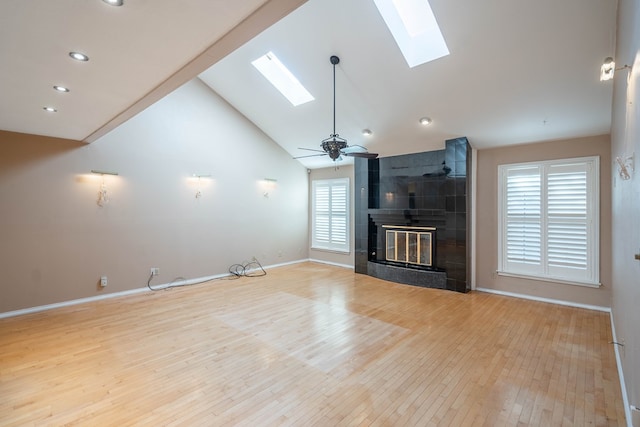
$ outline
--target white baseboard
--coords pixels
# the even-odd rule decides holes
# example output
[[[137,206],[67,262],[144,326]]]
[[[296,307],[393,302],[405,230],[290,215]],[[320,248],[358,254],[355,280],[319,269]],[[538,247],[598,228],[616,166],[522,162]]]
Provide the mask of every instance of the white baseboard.
[[[325,264],[349,269],[354,269],[354,265],[349,265],[337,263],[332,262],[323,260],[315,259],[309,259],[306,261],[317,263]]]
[[[282,263],[267,265],[269,266],[263,266],[264,269],[268,269],[297,264],[302,263],[309,261],[309,259],[299,259],[301,260],[296,260]]]
[[[0,319],[12,317],[65,307],[92,302],[136,294],[151,291],[148,287],[143,287],[124,291],[105,294],[44,305],[0,313]],[[168,288],[195,284],[230,276],[230,273],[221,274],[201,277],[192,279],[188,279],[162,284],[152,285],[153,290],[162,290]],[[310,261],[307,259],[303,259],[294,261],[266,266],[262,266],[266,270],[273,268]],[[253,268],[251,271],[257,270]]]
[[[180,280],[163,284],[151,285],[152,290],[161,290],[174,287],[184,286],[196,284],[219,279],[230,276],[230,273],[221,274],[201,277],[200,278],[188,279]],[[142,288],[141,291],[150,290],[147,288]]]
[[[627,427],[633,427],[632,420],[631,407],[629,403],[624,377],[620,355],[619,348],[617,344],[612,344],[614,348],[615,354],[622,395],[625,412],[625,417],[627,421]],[[612,342],[617,343],[617,338],[613,316],[611,313],[610,318],[611,322],[612,338]]]
[[[552,299],[534,296],[503,291],[487,288],[481,288],[479,287],[474,290],[476,291],[483,292],[506,296],[524,299],[537,301],[572,307],[580,308],[611,313],[611,308],[607,307],[583,304],[568,301]]]
[[[66,301],[44,305],[0,313],[0,319],[28,314],[64,307],[102,300],[118,297],[142,293],[150,290],[146,288],[140,288],[124,291],[100,295],[84,298]]]

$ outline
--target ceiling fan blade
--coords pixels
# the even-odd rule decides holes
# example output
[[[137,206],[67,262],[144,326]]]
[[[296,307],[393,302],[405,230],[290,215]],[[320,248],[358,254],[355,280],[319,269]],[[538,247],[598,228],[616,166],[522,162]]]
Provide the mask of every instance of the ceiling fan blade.
[[[309,151],[313,151],[322,153],[326,153],[323,150],[313,149],[298,147],[298,149],[303,150]]]
[[[293,157],[293,159],[298,159],[312,157],[326,156],[328,154],[323,152],[322,154],[314,154],[302,156]]]
[[[374,159],[378,157],[378,153],[361,152],[347,153],[343,152],[342,154],[346,156],[352,157],[356,157],[370,159]]]
[[[363,146],[359,145],[350,145],[341,150],[344,153],[362,153],[367,152],[367,148]]]

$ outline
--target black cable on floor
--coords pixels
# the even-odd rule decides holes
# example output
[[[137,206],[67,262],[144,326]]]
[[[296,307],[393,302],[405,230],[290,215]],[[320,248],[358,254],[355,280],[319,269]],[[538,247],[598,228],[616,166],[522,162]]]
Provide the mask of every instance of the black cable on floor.
[[[243,277],[241,276],[250,277],[258,277],[265,276],[267,273],[257,259],[252,260],[254,261],[247,262],[240,264],[235,264],[229,267],[229,273],[236,278]],[[253,273],[250,271],[259,269],[260,271],[256,273]]]

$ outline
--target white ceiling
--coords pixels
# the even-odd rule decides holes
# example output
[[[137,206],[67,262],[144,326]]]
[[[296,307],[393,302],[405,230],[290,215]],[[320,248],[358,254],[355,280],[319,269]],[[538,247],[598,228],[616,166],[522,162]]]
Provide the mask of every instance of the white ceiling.
[[[0,102],[0,129],[10,131],[81,140],[91,142],[190,79],[295,8],[306,0],[244,0],[240,1],[214,0],[124,0],[124,7],[113,7],[99,0],[8,0],[0,2],[0,74],[3,86]],[[76,62],[67,55],[71,51],[79,51],[91,57],[88,62]],[[54,84],[71,88],[69,93],[59,93],[52,89]],[[43,111],[42,106],[54,106],[59,112],[49,113]]]
[[[92,141],[196,75],[295,157],[309,153],[297,147],[316,148],[332,131],[332,67],[328,58],[335,54],[342,59],[337,68],[337,132],[352,144],[364,145],[383,156],[440,149],[448,138],[467,136],[474,147],[482,148],[608,133],[610,128],[612,84],[597,80],[603,58],[614,55],[616,0],[429,0],[451,53],[446,57],[409,69],[372,0],[310,0],[272,26],[268,27],[305,0],[180,0],[126,0],[122,8],[111,7],[98,0],[14,0],[0,3],[0,73],[5,82],[0,104],[0,129],[21,132]],[[251,61],[272,50],[314,95],[315,101],[293,108],[251,65]],[[81,50],[92,56],[89,63],[75,63],[66,56],[69,50]],[[313,168],[333,165],[327,157],[300,159],[306,167]],[[69,85],[73,92],[63,95],[50,89],[54,84]],[[53,103],[60,112],[47,115],[41,106]],[[426,128],[417,122],[421,116],[430,116],[434,123]],[[360,132],[366,127],[375,133],[366,139]]]

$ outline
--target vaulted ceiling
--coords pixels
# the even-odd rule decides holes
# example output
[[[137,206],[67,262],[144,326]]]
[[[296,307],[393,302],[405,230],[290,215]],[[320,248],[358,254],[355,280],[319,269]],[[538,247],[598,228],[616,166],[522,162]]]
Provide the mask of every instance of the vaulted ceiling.
[[[475,148],[482,148],[608,133],[610,128],[612,84],[599,81],[599,68],[605,56],[614,56],[616,0],[540,0],[533,2],[505,0],[429,1],[450,51],[450,55],[409,69],[372,0],[249,0],[238,2],[219,0],[126,0],[123,7],[110,6],[100,0],[21,0],[0,3],[0,74],[5,82],[0,104],[0,129],[82,140],[90,143],[196,75],[293,156],[309,154],[299,148],[316,148],[332,131],[332,67],[328,58],[334,54],[342,59],[336,70],[336,131],[350,142],[385,156],[440,149],[446,139],[466,135]],[[267,82],[250,63],[268,51],[275,52],[316,99],[295,108]],[[326,156],[299,159],[309,169],[333,164]],[[67,55],[72,49],[82,51],[92,58],[86,63],[73,62]],[[70,93],[58,93],[51,88],[56,84],[70,87]],[[418,121],[424,115],[434,120],[430,126],[421,126]],[[53,104],[58,112],[49,114],[41,108]],[[366,138],[361,130],[369,129],[374,133]]]

